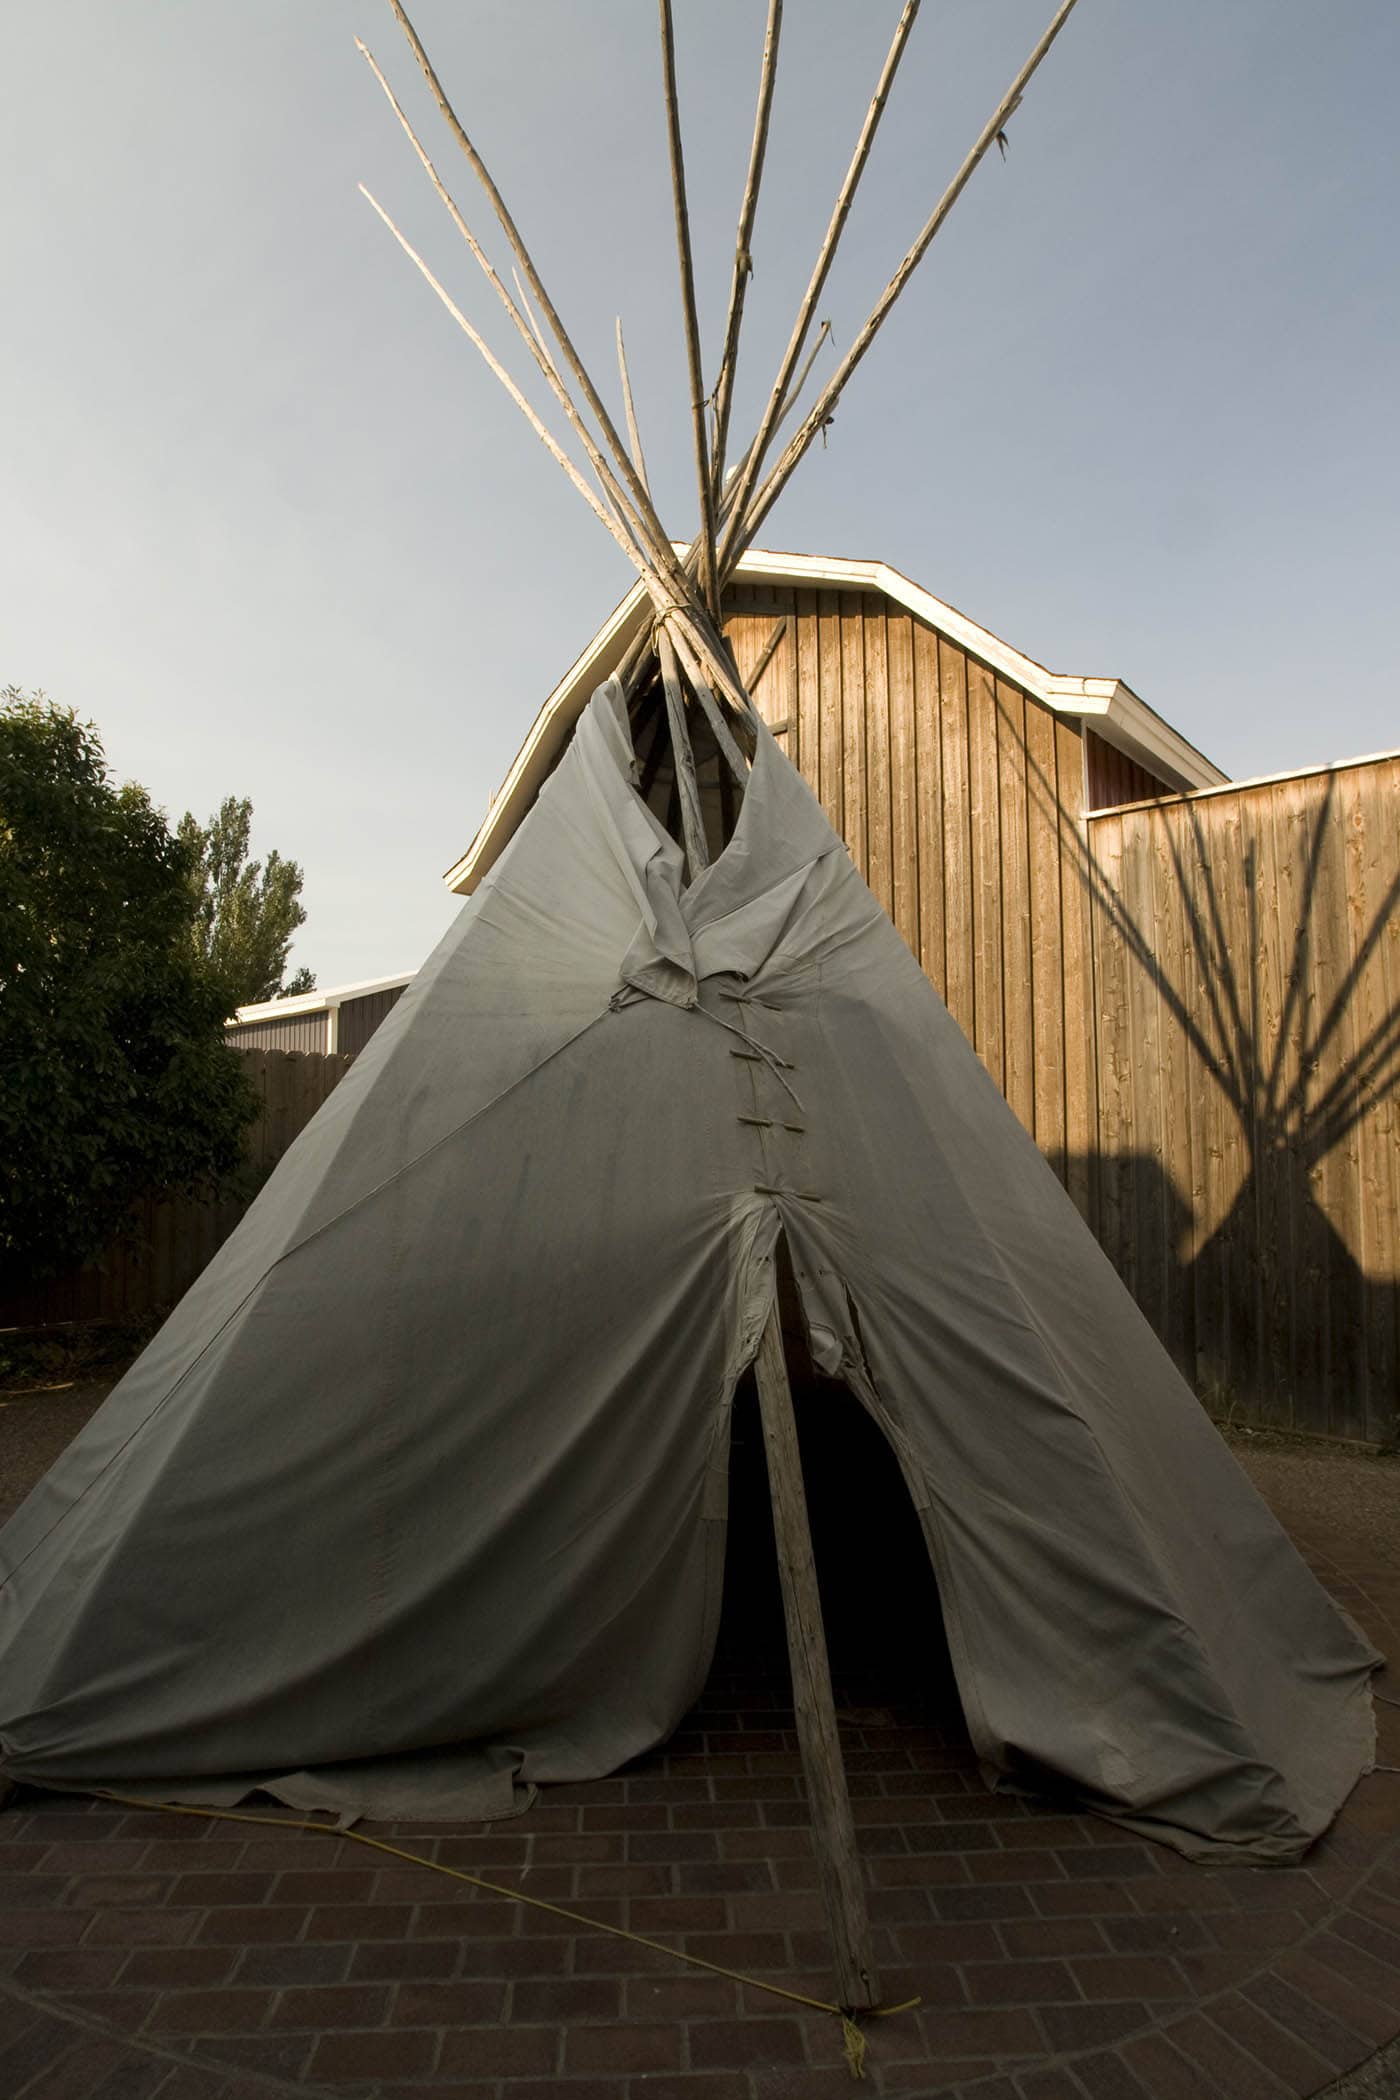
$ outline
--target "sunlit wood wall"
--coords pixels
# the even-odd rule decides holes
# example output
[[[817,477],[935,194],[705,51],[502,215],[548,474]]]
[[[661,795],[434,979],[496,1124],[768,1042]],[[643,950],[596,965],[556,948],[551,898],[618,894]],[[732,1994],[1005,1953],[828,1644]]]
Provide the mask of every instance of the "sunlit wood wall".
[[[1400,767],[1396,758],[1094,814],[1093,805],[1158,786],[1137,766],[1110,763],[1074,720],[1059,716],[880,593],[747,588],[734,595],[728,631],[745,674],[768,653],[754,696],[1011,1106],[1045,1152],[1183,1370],[1218,1414],[1372,1442],[1400,1434]]]

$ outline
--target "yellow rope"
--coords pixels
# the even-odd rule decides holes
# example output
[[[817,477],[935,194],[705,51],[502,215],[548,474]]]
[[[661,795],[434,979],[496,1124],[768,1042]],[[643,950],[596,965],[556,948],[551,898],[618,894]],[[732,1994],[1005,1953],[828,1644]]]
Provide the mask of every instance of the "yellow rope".
[[[854,2078],[863,2078],[866,2041],[859,2024],[862,2019],[887,2017],[913,2009],[922,2001],[917,1996],[898,2004],[855,2011],[745,1974],[639,1934],[585,1916],[563,1906],[443,1864],[357,1830],[305,1819],[144,1800],[94,1788],[97,1797],[140,1811],[153,1811],[308,1832],[352,1841],[491,1893],[554,1914],[591,1931],[608,1933],[737,1982],[835,2016],[841,2020],[847,2061]]]

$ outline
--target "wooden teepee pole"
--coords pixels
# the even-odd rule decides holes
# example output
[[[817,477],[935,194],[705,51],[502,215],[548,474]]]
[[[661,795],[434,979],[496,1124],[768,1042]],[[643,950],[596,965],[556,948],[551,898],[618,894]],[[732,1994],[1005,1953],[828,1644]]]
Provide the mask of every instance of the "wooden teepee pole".
[[[805,419],[741,515],[736,509],[725,537],[720,563],[726,575],[751,540],[815,437],[832,414],[842,390],[975,171],[1022,98],[1025,89],[1077,1],[1062,0],[1049,25],[984,128],[931,215],[886,286],[858,334]]]
[[[445,92],[401,0],[388,1],[442,115],[486,195],[516,259],[558,345],[564,361],[619,468],[638,520],[643,527],[648,554],[662,575],[683,595],[686,587],[677,558],[655,512],[648,493],[546,289],[502,195]]]
[[[706,716],[722,755],[734,778],[742,787],[747,781],[748,769],[738,744],[733,736],[680,620],[673,617],[672,638],[690,684]]]
[[[712,615],[718,616],[719,600],[716,576],[714,508],[705,417],[706,401],[702,370],[676,78],[674,34],[671,0],[659,0],[664,91],[672,180],[700,510],[699,581],[701,596]]]
[[[692,883],[709,864],[708,853],[695,761],[684,713],[685,705],[675,648],[664,628],[658,634],[657,645],[667,715],[675,763],[685,849]]]
[[[625,348],[621,318],[616,318],[616,342],[619,370],[630,449],[634,465],[645,488],[651,493],[641,441]]]
[[[737,361],[737,349],[749,277],[752,273],[751,241],[771,117],[783,0],[769,0],[769,4],[753,138],[737,228],[726,328],[714,398],[714,437],[711,464],[713,498],[716,508],[721,504],[725,457]]]
[[[454,319],[479,351],[480,355],[547,449],[634,566],[656,602],[668,602],[664,586],[614,511],[605,508],[481,336],[397,225],[364,184],[359,185],[360,191]]]
[[[651,650],[650,630],[645,628],[625,653],[615,673],[629,696],[634,690]],[[785,421],[793,406],[801,394],[816,358],[831,332],[831,322],[823,321],[813,344],[783,403],[779,424]],[[693,575],[699,558],[699,543],[697,539],[688,549],[683,559],[683,566],[687,575]],[[727,521],[732,505],[732,498],[720,501],[718,512],[720,523]]]
[[[720,556],[722,573],[731,567],[746,506],[781,416],[820,295],[825,285],[895,77],[918,12],[920,0],[906,0],[850,162],[840,189],[757,433],[737,475],[735,496]]]
[[[497,295],[584,448],[609,508],[621,519],[637,544],[647,548],[651,566],[657,570],[675,562],[671,547],[650,507],[643,516],[623,490],[579,413],[516,274],[519,305],[512,298],[450,192],[368,47],[357,37],[356,44],[379,85],[429,179],[491,287]]]
[[[835,1953],[839,2001],[846,2010],[869,2010],[880,1998],[863,1878],[841,1755],[791,1395],[776,1297],[766,1322],[755,1363],[793,1684],[794,1704],[820,1881]]]

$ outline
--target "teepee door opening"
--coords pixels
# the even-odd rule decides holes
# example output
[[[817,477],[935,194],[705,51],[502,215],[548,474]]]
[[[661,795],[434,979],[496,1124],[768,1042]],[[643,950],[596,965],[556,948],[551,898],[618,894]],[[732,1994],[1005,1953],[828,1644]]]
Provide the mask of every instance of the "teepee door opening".
[[[886,1713],[894,1726],[916,1721],[946,1737],[951,1751],[971,1751],[943,1625],[940,1594],[917,1513],[890,1442],[845,1382],[802,1372],[790,1358],[789,1368],[825,1635],[839,1722],[855,1711]],[[729,1463],[729,1507],[722,1611],[706,1697],[722,1705],[725,1691],[760,1708],[771,1690],[778,1706],[786,1701],[788,1662],[761,1421],[752,1373],[743,1375],[734,1398]]]
[[[878,1422],[845,1380],[820,1373],[812,1363],[795,1304],[784,1291],[782,1306],[784,1350],[794,1410],[825,1635],[838,1710],[876,1707],[927,1720],[960,1745],[967,1733],[944,1631],[940,1594],[922,1525],[894,1449]],[[740,1380],[733,1402],[729,1468],[729,1507],[722,1611],[711,1680],[738,1690],[784,1689],[788,1666],[768,1478],[756,1387],[751,1369]]]

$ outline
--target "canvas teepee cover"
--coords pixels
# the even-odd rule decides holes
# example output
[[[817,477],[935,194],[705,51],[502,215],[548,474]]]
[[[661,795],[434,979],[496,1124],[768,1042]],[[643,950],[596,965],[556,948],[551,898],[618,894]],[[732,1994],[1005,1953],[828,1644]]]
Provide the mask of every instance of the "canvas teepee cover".
[[[598,691],[537,807],[408,992],[150,1349],[4,1534],[0,1623],[0,1743],[10,1776],[219,1802],[261,1785],[294,1803],[382,1813],[506,1813],[523,1783],[599,1776],[666,1736],[703,1683],[714,1634],[724,1553],[728,1404],[773,1300],[775,1242],[787,1236],[815,1360],[857,1392],[891,1438],[926,1527],[967,1721],[989,1774],[1067,1782],[1084,1802],[1191,1852],[1287,1860],[1326,1825],[1370,1755],[1369,1648],[1323,1594],[1234,1463],[852,864],[804,782],[763,732],[733,841],[688,888],[681,853],[636,793],[625,712],[615,683]]]

